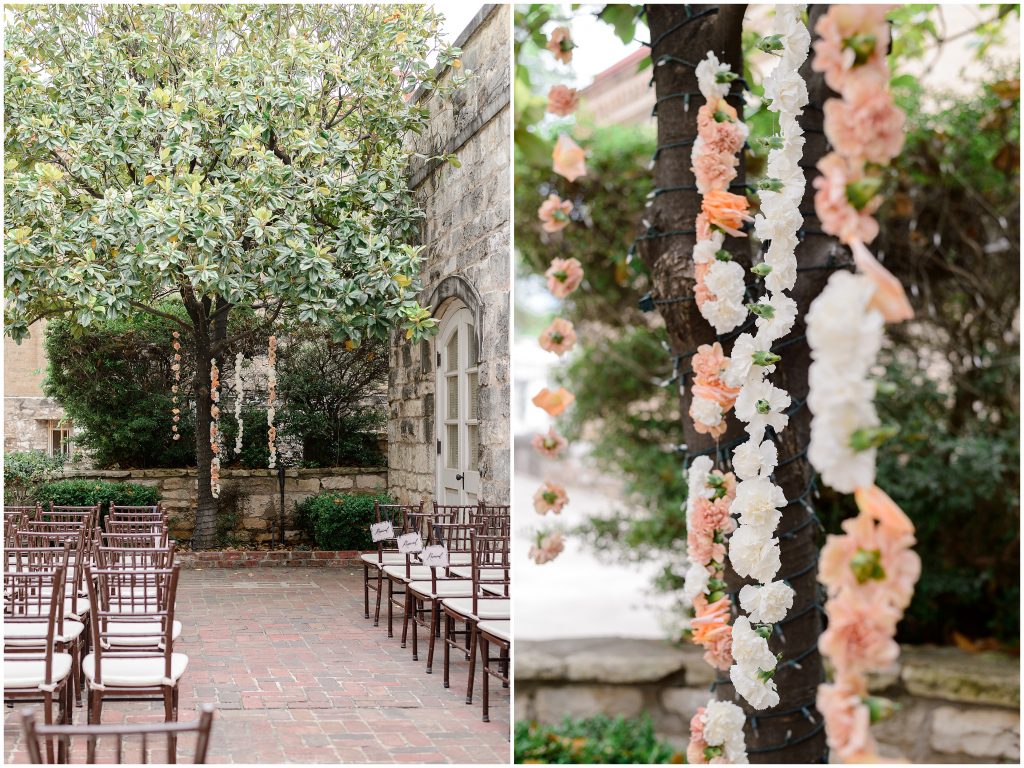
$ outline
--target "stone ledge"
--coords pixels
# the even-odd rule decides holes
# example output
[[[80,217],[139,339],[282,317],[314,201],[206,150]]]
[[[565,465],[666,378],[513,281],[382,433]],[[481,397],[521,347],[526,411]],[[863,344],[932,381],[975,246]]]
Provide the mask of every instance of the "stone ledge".
[[[561,680],[571,682],[633,683],[652,683],[689,670],[695,660],[700,662],[702,652],[696,647],[677,648],[658,640],[627,639],[610,637],[543,641],[520,641],[517,646],[516,671],[516,682],[535,680]]]
[[[353,567],[361,564],[359,551],[276,550],[228,550],[224,551],[181,552],[176,555],[176,559],[183,570],[192,570],[206,568],[302,567]]]
[[[969,653],[953,647],[916,646],[902,648],[900,680],[909,693],[916,696],[952,701],[1020,708],[1020,658],[998,653]]]

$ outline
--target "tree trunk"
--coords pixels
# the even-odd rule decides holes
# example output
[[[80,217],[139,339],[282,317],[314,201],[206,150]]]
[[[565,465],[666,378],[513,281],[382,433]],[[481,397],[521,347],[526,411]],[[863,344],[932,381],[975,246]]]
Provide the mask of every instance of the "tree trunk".
[[[805,239],[797,250],[800,273],[792,295],[800,310],[794,330],[774,346],[782,358],[770,380],[791,394],[790,422],[778,439],[780,465],[774,476],[789,500],[779,527],[783,563],[777,578],[788,579],[797,594],[790,615],[777,626],[769,647],[784,656],[775,676],[781,703],[771,710],[755,711],[736,695],[727,675],[720,675],[716,695],[736,701],[747,712],[746,741],[751,763],[820,763],[827,754],[822,719],[814,704],[817,685],[823,680],[823,666],[815,645],[822,629],[816,573],[818,530],[811,508],[813,496],[809,493],[812,471],[805,458],[811,417],[805,405],[809,352],[804,336],[804,317],[813,298],[820,292],[832,271],[821,267],[827,263],[835,241],[819,234],[819,224],[813,214],[813,167],[825,150],[820,107],[826,89],[821,76],[811,72],[808,59],[800,73],[808,82],[811,102],[800,121],[808,135],[802,164],[807,168],[807,191],[801,209],[805,216]],[[700,203],[690,166],[690,146],[696,134],[696,113],[702,102],[693,68],[675,59],[696,64],[711,50],[737,73],[743,72],[741,36],[745,6],[648,5],[648,16],[656,81],[659,151],[655,168],[656,188],[687,186],[691,189],[657,196],[652,203],[646,225],[654,227],[640,243],[639,252],[652,276],[654,298],[692,296],[695,284],[692,257],[695,235],[690,233],[650,238],[656,232],[692,231]],[[727,355],[738,330],[717,338],[713,329],[700,315],[694,301],[661,305],[673,353],[681,357],[681,371],[686,371],[697,346],[721,339]],[[681,394],[687,460],[702,452],[711,456],[719,467],[727,466],[733,447],[743,439],[742,424],[730,415],[728,431],[717,442],[696,432],[688,415],[691,398],[689,386]],[[744,267],[750,264],[750,240],[727,238],[725,247]],[[745,582],[727,565],[726,580],[733,599]],[[811,6],[811,29],[826,6]],[[741,163],[736,183],[745,181],[745,171]],[[676,57],[659,66],[658,61],[667,56]],[[690,93],[689,99],[674,94]]]

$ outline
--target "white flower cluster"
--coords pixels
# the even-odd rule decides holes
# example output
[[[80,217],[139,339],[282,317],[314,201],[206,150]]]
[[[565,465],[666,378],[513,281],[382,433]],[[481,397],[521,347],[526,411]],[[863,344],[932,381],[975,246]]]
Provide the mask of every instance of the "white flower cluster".
[[[796,250],[802,218],[798,208],[806,185],[799,163],[805,141],[797,119],[808,100],[807,90],[798,70],[809,52],[810,36],[800,19],[803,6],[781,5],[776,6],[774,33],[782,47],[779,63],[765,79],[765,94],[771,101],[767,108],[779,114],[780,134],[769,154],[767,172],[772,184],[760,192],[761,212],[755,219],[755,232],[762,241],[771,241],[759,274],[763,276],[768,295],[751,309],[756,316],[756,334],[742,334],[735,342],[724,378],[726,385],[741,387],[735,406],[737,417],[745,422],[749,439],[734,450],[733,467],[739,481],[730,511],[740,522],[729,542],[729,557],[736,573],[760,582],[741,589],[740,604],[751,616],[741,616],[734,622],[732,652],[735,662],[729,673],[737,692],[757,710],[778,705],[779,698],[773,678],[777,660],[768,647],[771,626],[752,627],[751,620],[765,626],[783,619],[793,603],[793,589],[775,578],[781,566],[780,544],[774,534],[787,501],[783,491],[770,480],[779,460],[776,446],[764,436],[770,426],[777,434],[787,426],[790,395],[767,380],[780,356],[771,352],[771,345],[791,332],[797,313],[796,303],[783,292],[794,288],[797,274]]]
[[[812,304],[806,318],[808,343],[812,360],[809,372],[808,408],[813,413],[808,458],[826,484],[840,492],[851,493],[857,488],[874,485],[876,448],[871,445],[856,447],[854,437],[879,427],[880,422],[874,406],[875,387],[868,377],[881,346],[884,322],[882,314],[869,306],[876,289],[870,278],[859,274],[836,272]]]
[[[715,254],[723,248],[725,234],[715,231],[709,239],[698,241],[694,248],[693,257],[696,265],[708,265],[708,270],[704,279],[704,286],[716,297],[705,301],[699,307],[702,316],[720,333],[726,333],[741,324],[746,317],[747,311],[743,305],[745,290],[745,277],[743,268],[737,262],[719,260]]]
[[[686,521],[688,530],[693,530],[694,523],[692,511],[694,507],[693,501],[699,498],[711,498],[715,490],[706,482],[713,469],[713,462],[709,456],[697,456],[689,467],[687,477],[687,486]],[[683,594],[691,605],[695,598],[707,592],[710,575],[706,563],[702,563],[691,557],[688,546],[686,556],[689,563],[689,567],[684,577]]]
[[[748,764],[743,727],[746,719],[742,710],[736,705],[728,701],[711,700],[705,707],[701,719],[703,723],[703,739],[709,746],[722,748],[721,761],[730,764]]]
[[[277,337],[271,334],[268,338],[268,386],[267,405],[268,445],[269,455],[268,466],[271,470],[276,467],[277,454],[276,439],[277,432],[274,422],[276,415],[275,407],[277,379],[276,373]]]
[[[236,354],[235,367],[235,416],[237,427],[237,433],[234,450],[236,455],[240,454],[243,446],[243,430],[244,426],[242,416],[243,385],[242,368],[244,360],[244,354],[240,352]]]

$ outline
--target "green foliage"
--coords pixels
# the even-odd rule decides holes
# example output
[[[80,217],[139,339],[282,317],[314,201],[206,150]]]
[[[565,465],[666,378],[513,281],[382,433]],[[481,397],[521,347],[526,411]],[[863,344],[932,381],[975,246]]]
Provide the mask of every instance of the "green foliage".
[[[422,216],[408,189],[406,136],[425,128],[427,107],[406,97],[419,87],[449,94],[469,76],[461,69],[435,70],[434,63],[451,64],[462,52],[439,41],[440,16],[427,6],[313,5],[52,5],[11,8],[5,31],[5,201],[6,333],[19,340],[35,318],[67,310],[81,327],[128,315],[175,291],[210,319],[223,304],[280,307],[300,322],[328,325],[341,337],[385,339],[396,326],[417,340],[437,323],[417,302],[420,248],[407,244]],[[193,316],[187,330],[205,328]]]
[[[336,492],[323,492],[317,495],[309,497],[296,504],[294,516],[296,527],[312,537],[320,550],[367,550],[373,547],[369,529],[374,520],[374,501],[384,504],[396,503],[387,493],[365,494],[348,494]]]
[[[649,715],[637,720],[629,720],[620,716],[613,719],[604,715],[576,720],[566,718],[560,725],[550,726],[522,721],[516,722],[514,742],[514,763],[579,764],[660,764],[685,762],[684,756],[667,743],[657,739]]]
[[[158,488],[127,482],[113,482],[85,479],[70,479],[43,483],[35,488],[32,494],[33,500],[47,506],[51,503],[58,506],[84,506],[101,505],[101,515],[106,515],[110,504],[140,506],[151,506],[157,504],[160,499]]]
[[[49,364],[43,390],[58,401],[79,430],[76,443],[90,451],[95,465],[139,468],[195,465],[193,395],[194,363],[188,351],[191,340],[182,335],[183,353],[179,401],[180,406],[179,441],[172,440],[172,333],[176,328],[171,320],[142,313],[125,318],[101,321],[84,328],[63,317],[47,323],[45,347]],[[229,321],[229,330],[233,333],[243,328],[262,325],[252,312],[239,309]],[[159,304],[160,311],[180,318],[186,315],[180,301]],[[239,342],[227,351],[227,358],[240,349],[250,355],[258,350],[250,343]],[[266,466],[265,455],[261,463],[248,466]]]
[[[308,466],[379,466],[387,462],[378,444],[379,432],[386,419],[386,408],[376,402],[388,377],[388,351],[385,343],[369,340],[358,346],[334,342],[325,336],[306,333],[292,339],[279,363],[278,380],[283,402],[279,415],[281,432],[302,442],[304,463]]]
[[[269,463],[269,428],[266,408],[257,406],[243,406],[242,411],[243,433],[242,451],[236,455],[234,449],[238,432],[237,421],[233,410],[222,410],[220,426],[223,437],[224,452],[221,459],[225,466],[240,466],[244,468],[267,468]]]
[[[22,506],[30,503],[33,492],[38,485],[49,481],[60,475],[66,458],[62,455],[48,456],[44,451],[25,451],[4,454],[4,504],[14,506]]]

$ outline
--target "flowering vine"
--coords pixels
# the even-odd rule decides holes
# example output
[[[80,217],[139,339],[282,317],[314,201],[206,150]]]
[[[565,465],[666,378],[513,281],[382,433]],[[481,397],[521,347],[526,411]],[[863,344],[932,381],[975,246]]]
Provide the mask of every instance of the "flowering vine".
[[[243,445],[243,437],[244,425],[242,415],[243,387],[243,382],[242,369],[244,361],[244,353],[238,352],[236,356],[234,374],[235,372],[235,406],[234,411],[237,429],[234,451],[236,455],[241,453]]]
[[[824,104],[824,130],[834,150],[819,162],[820,177],[816,181],[815,207],[824,229],[851,248],[857,273],[836,272],[807,312],[807,338],[811,353],[808,406],[813,415],[808,457],[825,482],[837,491],[854,494],[859,515],[842,523],[843,535],[829,536],[820,556],[819,581],[826,587],[828,627],[819,639],[818,649],[833,662],[833,682],[819,686],[816,705],[824,718],[828,745],[843,762],[868,762],[877,758],[877,746],[868,728],[893,710],[891,702],[868,694],[867,673],[885,668],[898,657],[895,629],[912,597],[922,564],[914,551],[914,525],[886,493],[875,485],[876,448],[897,430],[881,423],[874,405],[875,386],[870,377],[882,342],[884,324],[914,317],[901,283],[872,256],[867,246],[879,232],[873,215],[881,205],[883,169],[902,149],[905,116],[892,101],[886,57],[890,32],[885,16],[891,6],[862,6],[854,11],[834,4],[817,24],[814,69],[824,73],[827,84],[840,95]]]
[[[798,71],[810,48],[810,35],[800,18],[802,6],[778,5],[772,34],[761,40],[762,49],[780,56],[777,64],[764,80],[767,109],[778,114],[779,134],[770,138],[766,180],[760,186],[761,211],[754,219],[754,231],[762,242],[770,242],[763,262],[755,266],[753,272],[764,279],[765,296],[746,307],[755,317],[756,334],[740,334],[733,347],[730,364],[723,374],[726,385],[741,387],[735,405],[737,417],[744,421],[748,439],[734,450],[733,466],[739,481],[730,511],[740,522],[729,542],[729,555],[735,572],[758,582],[740,590],[740,605],[749,615],[740,615],[733,623],[731,680],[737,693],[757,710],[777,706],[780,698],[773,678],[779,661],[767,645],[775,622],[782,620],[792,606],[795,591],[785,582],[775,580],[782,561],[779,540],[774,534],[788,500],[771,478],[779,460],[773,438],[787,426],[791,396],[768,380],[781,356],[772,351],[772,344],[791,332],[797,313],[796,302],[784,292],[794,288],[797,272],[795,251],[802,219],[799,208],[806,184],[799,163],[805,139],[797,120],[808,100],[806,86]]]
[[[277,339],[274,334],[268,337],[268,387],[267,404],[268,446],[269,454],[268,467],[272,469],[276,467],[277,455],[276,439],[277,431],[274,423],[276,412],[274,405],[276,398],[277,375],[276,371]]]
[[[211,380],[210,391],[211,404],[210,443],[212,456],[211,463],[211,495],[215,498],[219,498],[221,488],[220,483],[221,450],[220,445],[220,372],[215,358],[211,358],[210,376]]]
[[[173,375],[172,394],[172,439],[176,441],[180,440],[179,424],[181,411],[179,398],[181,363],[182,358],[181,351],[180,334],[177,330],[172,332],[173,340],[172,344],[174,351],[174,361],[171,366]]]

